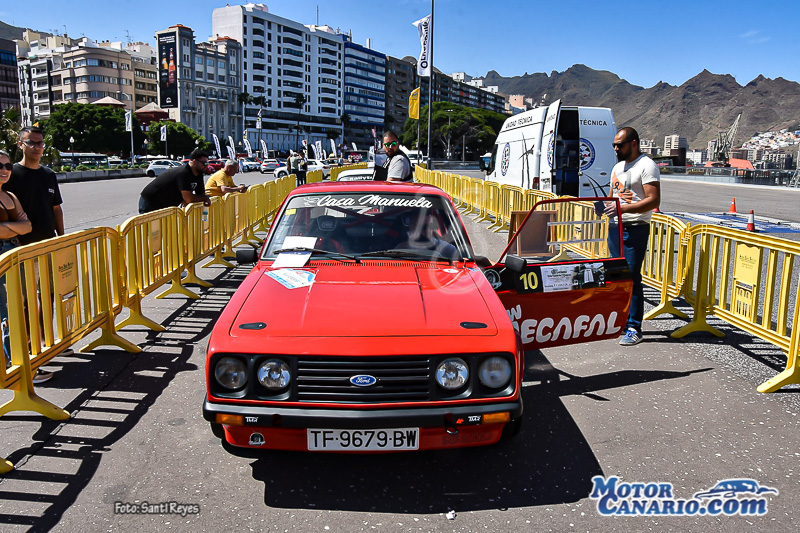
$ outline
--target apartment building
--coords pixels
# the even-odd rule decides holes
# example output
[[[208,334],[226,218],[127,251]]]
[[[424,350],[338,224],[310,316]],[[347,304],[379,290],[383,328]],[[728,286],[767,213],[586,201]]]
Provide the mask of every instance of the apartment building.
[[[244,127],[254,149],[260,140],[264,140],[270,150],[298,149],[304,139],[311,143],[320,140],[329,145],[328,139],[340,137],[342,133],[343,95],[343,57],[344,37],[328,26],[309,26],[275,15],[263,4],[248,4],[237,6],[227,6],[215,9],[212,15],[212,34],[234,38],[242,44],[242,91],[250,96],[264,98],[260,103],[243,104]],[[298,109],[295,102],[304,99],[305,103]],[[261,129],[257,129],[259,114]]]
[[[381,137],[384,128],[386,109],[386,55],[371,49],[369,39],[365,47],[350,41],[349,37],[345,37],[343,82],[344,88],[344,112],[348,118],[344,125],[344,140],[349,146],[353,141],[360,149],[366,149],[373,144],[373,130],[376,137]]]
[[[66,36],[43,36],[34,32],[26,31],[22,40],[16,41],[18,57],[22,58],[18,66],[21,113],[24,126],[50,116],[54,105],[69,103],[89,104],[106,97],[111,97],[119,101],[127,108],[137,109],[157,100],[155,50],[146,43],[96,42],[84,37],[77,41]]]
[[[155,36],[158,48],[157,73],[158,101],[160,107],[169,113],[170,119],[186,124],[208,140],[212,140],[212,134],[217,134],[222,142],[229,136],[241,142],[243,127],[241,107],[238,102],[241,93],[243,52],[241,44],[236,40],[227,36],[216,37],[207,42],[196,42],[193,29],[179,24],[157,32]],[[225,148],[221,148],[223,153],[218,156],[226,156]]]
[[[689,149],[689,145],[687,139],[684,137],[675,134],[665,136],[664,141],[664,153],[669,154],[671,150],[677,150],[681,148]]]
[[[16,50],[16,46],[13,41],[5,39],[0,39],[0,115],[11,109],[20,109],[19,81],[17,69]]]

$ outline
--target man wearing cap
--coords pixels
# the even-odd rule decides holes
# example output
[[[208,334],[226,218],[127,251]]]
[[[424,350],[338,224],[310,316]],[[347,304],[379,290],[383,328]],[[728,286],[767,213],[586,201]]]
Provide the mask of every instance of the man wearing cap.
[[[232,176],[238,172],[239,166],[236,160],[228,159],[225,164],[224,167],[209,177],[205,185],[205,192],[208,197],[222,196],[228,193],[240,193],[247,191],[247,185],[242,185],[236,186],[233,180]]]

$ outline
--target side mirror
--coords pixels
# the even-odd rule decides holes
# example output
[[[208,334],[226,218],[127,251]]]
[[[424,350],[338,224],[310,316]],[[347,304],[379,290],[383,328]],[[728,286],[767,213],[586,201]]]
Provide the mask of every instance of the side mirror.
[[[510,254],[507,254],[505,264],[507,268],[514,272],[522,272],[527,265],[527,260],[518,256]]]
[[[236,250],[236,262],[241,265],[252,264],[256,262],[258,254],[257,250],[252,248],[248,248],[241,250]]]

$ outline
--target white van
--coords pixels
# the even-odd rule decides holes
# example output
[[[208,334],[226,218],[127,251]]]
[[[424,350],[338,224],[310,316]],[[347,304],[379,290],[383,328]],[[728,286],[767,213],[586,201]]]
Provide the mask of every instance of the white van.
[[[535,108],[507,119],[498,135],[488,163],[481,161],[482,170],[486,171],[488,180],[520,187],[579,197],[608,196],[612,168],[617,161],[612,145],[616,130],[613,112],[608,108],[572,106],[561,106],[559,99],[548,107]]]

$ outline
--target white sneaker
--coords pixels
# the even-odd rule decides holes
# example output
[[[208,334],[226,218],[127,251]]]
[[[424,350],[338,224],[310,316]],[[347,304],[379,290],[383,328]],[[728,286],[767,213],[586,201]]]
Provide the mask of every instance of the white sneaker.
[[[34,375],[32,380],[34,384],[39,384],[48,381],[53,378],[54,374],[55,373],[51,372],[45,371],[41,369],[37,369],[36,373]]]

